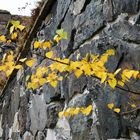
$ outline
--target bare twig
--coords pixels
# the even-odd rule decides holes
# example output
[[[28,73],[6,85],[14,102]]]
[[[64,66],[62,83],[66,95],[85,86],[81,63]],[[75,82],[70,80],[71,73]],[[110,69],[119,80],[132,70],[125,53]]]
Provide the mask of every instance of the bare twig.
[[[124,112],[121,113],[121,115],[127,115],[132,113],[140,109],[140,107],[137,107],[137,108]]]

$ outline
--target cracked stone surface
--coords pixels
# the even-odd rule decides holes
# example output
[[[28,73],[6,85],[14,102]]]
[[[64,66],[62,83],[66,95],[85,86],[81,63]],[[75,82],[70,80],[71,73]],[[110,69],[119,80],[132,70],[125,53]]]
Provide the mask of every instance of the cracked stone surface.
[[[18,72],[18,73],[9,84],[5,92],[5,95],[0,103],[0,139],[5,140],[9,139],[16,140],[95,140],[140,140],[140,113],[139,109],[127,114],[122,115],[118,114],[113,111],[108,109],[107,104],[113,102],[115,106],[120,108],[122,113],[132,109],[130,103],[135,103],[138,107],[140,104],[140,96],[117,89],[111,89],[109,86],[101,85],[98,79],[82,76],[77,80],[74,75],[70,75],[70,78],[66,78],[60,83],[56,89],[54,89],[47,84],[36,90],[32,90],[26,89],[26,82],[24,77],[31,74],[35,71],[35,67],[31,69],[27,68],[24,72]],[[48,40],[53,38],[57,29],[63,28],[68,34],[68,39],[60,42],[58,46],[53,47],[54,52],[62,57],[68,57],[73,60],[77,60],[77,54],[81,53],[81,57],[84,57],[87,53],[102,54],[109,49],[115,49],[116,53],[114,57],[110,56],[106,66],[109,72],[113,72],[119,68],[126,68],[140,70],[140,0],[61,0],[56,0],[51,8],[49,13],[43,12],[46,16],[41,25],[37,30],[36,37],[32,40]],[[92,104],[94,108],[92,112],[87,116],[80,114],[76,116],[65,118],[58,118],[58,112],[64,110],[69,107],[85,107]],[[127,86],[132,90],[140,93],[140,80],[132,80]],[[37,57],[38,61],[37,67],[41,66],[44,64],[48,65],[50,63],[42,58],[33,54],[34,57]],[[34,51],[43,55],[47,52],[43,50],[34,50],[31,44],[30,55]],[[10,15],[6,12],[2,14],[0,10],[0,17],[3,17],[3,14],[8,14],[8,18]],[[3,28],[0,23],[0,29],[4,29]]]

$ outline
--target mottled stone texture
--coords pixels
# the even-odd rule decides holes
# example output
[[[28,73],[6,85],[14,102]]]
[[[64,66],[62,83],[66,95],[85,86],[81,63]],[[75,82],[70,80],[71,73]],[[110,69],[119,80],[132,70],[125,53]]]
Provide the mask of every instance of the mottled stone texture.
[[[15,140],[64,140],[125,140],[129,139],[134,140],[140,140],[140,111],[138,109],[128,114],[118,114],[107,108],[108,103],[114,102],[115,106],[121,108],[121,113],[133,109],[129,106],[132,102],[139,106],[140,104],[140,95],[136,95],[130,92],[129,93],[118,89],[113,90],[108,86],[100,85],[100,82],[96,79],[83,76],[77,79],[71,74],[69,79],[64,79],[55,90],[47,84],[39,89],[33,91],[26,89],[26,81],[25,77],[33,72],[35,68],[30,69],[28,68],[23,71],[19,71],[18,73],[9,84],[0,105],[0,119],[1,125],[0,132],[0,137],[4,140],[10,139]],[[107,50],[112,48],[116,50],[116,54],[115,57],[110,57],[109,61],[106,65],[109,71],[112,72],[119,68],[127,68],[140,70],[140,6],[140,0],[57,0],[50,9],[50,13],[46,13],[46,19],[42,20],[42,25],[37,29],[37,36],[32,40],[52,39],[57,28],[62,28],[68,32],[68,39],[60,42],[59,47],[54,47],[53,50],[58,54],[64,57],[68,57],[75,60],[77,53],[81,53],[82,58],[87,52],[98,54],[102,54]],[[94,108],[91,114],[87,116],[80,114],[77,116],[59,119],[57,113],[67,107],[85,107],[92,104]],[[132,91],[140,92],[140,80],[136,80],[129,83],[128,86]],[[47,62],[41,58],[43,57],[36,56],[38,60],[37,67]],[[33,46],[31,46],[30,55],[34,51]],[[37,53],[44,54],[44,51],[37,51]]]

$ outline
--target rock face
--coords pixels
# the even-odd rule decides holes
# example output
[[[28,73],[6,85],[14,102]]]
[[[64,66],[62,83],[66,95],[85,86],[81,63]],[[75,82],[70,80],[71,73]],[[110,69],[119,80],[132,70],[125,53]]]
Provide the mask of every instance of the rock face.
[[[11,15],[8,11],[2,10],[0,10],[0,34],[5,34],[6,33],[5,26],[6,26],[9,19],[11,19]]]
[[[1,99],[0,110],[0,122],[1,126],[0,131],[0,139],[5,140],[9,139],[16,140],[85,140],[128,140],[126,139],[136,140],[140,140],[140,112],[138,108],[128,113],[122,113],[132,109],[130,104],[140,105],[140,95],[138,95],[118,89],[113,90],[108,86],[101,85],[100,82],[96,79],[83,76],[78,79],[76,79],[72,74],[69,79],[64,79],[55,90],[47,84],[39,89],[33,91],[25,88],[26,82],[25,77],[33,72],[35,68],[30,69],[28,68],[23,71],[18,71],[17,75],[11,80],[5,91],[5,96]],[[102,54],[107,50],[112,48],[116,50],[116,57],[109,57],[109,62],[106,64],[108,71],[112,72],[119,68],[126,68],[140,70],[140,6],[140,0],[61,0],[57,0],[50,9],[50,14],[46,13],[46,18],[42,21],[42,25],[38,28],[36,36],[33,40],[52,39],[57,28],[63,28],[68,34],[68,39],[60,42],[60,47],[53,47],[54,51],[63,56],[75,59],[76,53],[81,53],[81,57],[85,56],[85,54],[89,52],[97,54]],[[87,116],[81,114],[71,117],[58,119],[58,112],[69,107],[86,107],[89,105],[93,105],[93,110],[91,114]],[[131,90],[140,93],[140,80],[129,82],[128,86]],[[121,109],[121,113],[119,115],[113,111],[108,109],[107,104],[112,102]],[[41,66],[45,61],[39,56],[34,55],[38,60],[37,66]],[[31,45],[29,54],[35,51]],[[45,52],[41,51],[37,53],[44,54]]]

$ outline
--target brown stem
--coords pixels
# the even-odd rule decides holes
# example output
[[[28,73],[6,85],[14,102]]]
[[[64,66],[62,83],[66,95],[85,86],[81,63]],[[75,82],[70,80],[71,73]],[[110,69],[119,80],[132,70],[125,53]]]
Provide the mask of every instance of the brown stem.
[[[139,107],[135,108],[135,109],[124,112],[121,113],[121,115],[126,115],[134,112],[135,111],[139,110],[140,108],[140,107]]]
[[[140,92],[132,91],[130,90],[126,83],[125,82],[125,86],[128,88],[126,89],[119,86],[116,86],[116,88],[124,91],[134,93],[132,94],[140,95]],[[41,56],[50,60],[56,62],[66,65],[70,66],[69,65],[71,64],[68,63],[62,62],[58,60],[56,60],[52,58],[46,57],[42,55],[36,53],[32,53],[40,56]],[[101,79],[95,76],[91,75],[92,77],[97,79],[101,80]],[[76,68],[79,69],[81,68]]]

